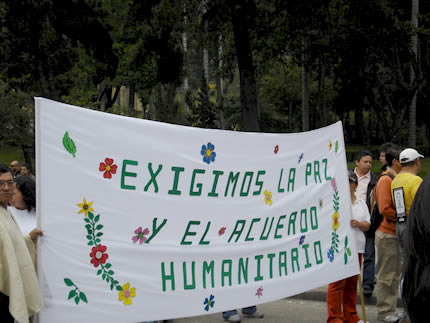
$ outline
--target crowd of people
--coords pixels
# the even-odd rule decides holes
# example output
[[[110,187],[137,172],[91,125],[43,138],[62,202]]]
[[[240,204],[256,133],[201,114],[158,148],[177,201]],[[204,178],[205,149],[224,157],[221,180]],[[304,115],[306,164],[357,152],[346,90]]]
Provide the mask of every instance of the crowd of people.
[[[327,322],[352,323],[363,322],[358,315],[356,306],[357,296],[357,283],[362,284],[363,296],[370,297],[375,289],[378,321],[387,323],[408,322],[426,322],[426,305],[430,304],[430,253],[428,249],[430,242],[430,180],[428,176],[423,180],[417,175],[420,171],[422,155],[412,148],[403,149],[391,143],[387,143],[381,146],[379,159],[383,165],[379,178],[371,172],[373,156],[369,151],[362,151],[357,154],[355,162],[355,169],[348,171],[348,176],[352,207],[352,216],[350,223],[356,241],[359,263],[363,263],[362,282],[355,276],[329,284],[327,295]],[[41,309],[42,304],[35,267],[35,249],[38,237],[43,234],[36,226],[36,189],[35,178],[28,165],[21,165],[15,160],[10,163],[10,168],[0,163],[0,317],[2,322],[29,322],[31,317]],[[264,318],[263,313],[257,311],[256,305],[241,310],[244,316],[252,318]],[[241,317],[236,310],[223,312],[223,319],[230,322],[241,322]],[[396,305],[400,295],[406,310],[397,309]],[[377,215],[381,215],[381,221],[376,221]]]
[[[371,171],[373,157],[370,151],[362,151],[357,154],[354,171],[349,171],[349,180],[351,192],[352,212],[351,227],[360,234],[356,240],[361,267],[361,255],[364,246],[362,281],[363,296],[369,297],[373,294],[375,285],[377,317],[378,322],[392,323],[403,322],[428,322],[425,312],[426,305],[430,305],[430,254],[427,250],[430,240],[430,219],[427,213],[430,206],[428,191],[428,175],[424,181],[417,175],[420,171],[422,155],[412,148],[403,149],[399,146],[391,143],[385,143],[380,148],[380,160],[383,166],[381,175],[377,178]],[[327,300],[328,313],[327,322],[348,323],[365,322],[358,316],[356,307],[357,293],[357,277],[351,277],[328,285]],[[405,310],[396,308],[399,297],[401,297]],[[357,208],[358,204],[362,205],[366,204],[366,208]]]

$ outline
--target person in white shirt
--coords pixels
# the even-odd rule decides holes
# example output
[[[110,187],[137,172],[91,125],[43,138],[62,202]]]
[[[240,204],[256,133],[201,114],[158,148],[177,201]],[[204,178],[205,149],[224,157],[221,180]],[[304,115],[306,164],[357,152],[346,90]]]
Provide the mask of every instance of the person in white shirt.
[[[15,182],[12,200],[10,202],[11,206],[8,209],[14,218],[20,229],[23,235],[29,234],[32,230],[36,228],[36,195],[35,184],[34,180],[30,177],[26,176],[20,176],[15,179]]]

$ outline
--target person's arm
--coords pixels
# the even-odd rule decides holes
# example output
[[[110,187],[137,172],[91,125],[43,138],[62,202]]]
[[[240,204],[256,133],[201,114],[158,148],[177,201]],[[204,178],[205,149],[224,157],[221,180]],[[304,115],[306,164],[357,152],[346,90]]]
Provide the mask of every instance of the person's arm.
[[[376,199],[378,204],[379,212],[382,216],[391,221],[396,222],[397,218],[396,217],[396,212],[392,201],[391,188],[391,181],[389,176],[382,176],[379,181],[376,188]]]
[[[366,221],[360,221],[352,219],[350,223],[352,228],[355,228],[361,230],[359,231],[365,232],[369,230],[370,226],[370,222]]]

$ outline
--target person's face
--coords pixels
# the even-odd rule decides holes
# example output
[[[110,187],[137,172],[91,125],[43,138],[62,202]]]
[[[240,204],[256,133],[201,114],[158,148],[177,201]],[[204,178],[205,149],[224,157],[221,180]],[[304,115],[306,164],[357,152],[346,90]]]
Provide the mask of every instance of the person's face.
[[[27,176],[29,175],[29,169],[27,167],[23,166],[21,168],[21,174]]]
[[[388,164],[387,163],[386,159],[385,156],[386,158],[386,153],[384,152],[380,152],[380,154],[379,159],[382,165]]]
[[[15,207],[19,209],[26,209],[26,206],[24,200],[23,195],[20,190],[16,187],[16,183],[14,186],[12,199],[10,200],[10,204]]]
[[[372,166],[372,160],[371,156],[367,155],[365,156],[363,156],[360,160],[355,162],[356,166],[360,173],[365,174],[367,174],[370,170]]]
[[[11,173],[7,171],[7,173],[0,174],[0,205],[6,207],[9,201],[12,199],[14,186],[13,183],[13,178]]]
[[[18,161],[12,161],[10,165],[10,167],[13,173],[15,174],[20,169]]]
[[[351,181],[349,181],[349,186],[351,195],[355,193],[357,186],[357,184],[355,182]]]

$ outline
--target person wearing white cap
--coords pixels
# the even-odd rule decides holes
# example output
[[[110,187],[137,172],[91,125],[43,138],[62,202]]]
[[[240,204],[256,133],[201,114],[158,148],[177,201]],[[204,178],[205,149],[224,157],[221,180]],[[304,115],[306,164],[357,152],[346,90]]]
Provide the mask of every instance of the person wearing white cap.
[[[402,169],[396,177],[392,180],[391,187],[393,200],[396,210],[397,221],[396,228],[397,239],[398,239],[402,261],[404,258],[405,239],[404,234],[406,230],[407,222],[407,218],[409,214],[409,211],[416,193],[422,181],[421,177],[417,176],[420,170],[421,166],[420,158],[424,158],[425,157],[412,148],[406,148],[400,153],[399,157]]]

